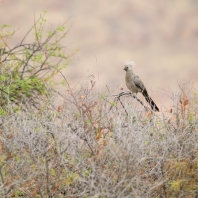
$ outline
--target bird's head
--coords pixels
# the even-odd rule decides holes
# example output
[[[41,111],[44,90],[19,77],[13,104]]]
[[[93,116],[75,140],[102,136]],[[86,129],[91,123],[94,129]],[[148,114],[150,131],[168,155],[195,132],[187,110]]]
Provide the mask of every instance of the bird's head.
[[[135,66],[135,62],[131,61],[130,62],[126,62],[124,66],[124,70],[127,71],[133,71],[133,69]]]

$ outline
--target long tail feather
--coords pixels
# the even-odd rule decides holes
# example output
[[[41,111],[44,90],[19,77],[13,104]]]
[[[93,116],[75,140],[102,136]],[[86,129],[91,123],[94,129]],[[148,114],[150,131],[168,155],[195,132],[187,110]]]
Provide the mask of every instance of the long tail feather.
[[[146,100],[150,105],[152,109],[152,110],[157,111],[159,112],[159,108],[157,106],[148,94],[147,90],[144,90],[142,93]]]

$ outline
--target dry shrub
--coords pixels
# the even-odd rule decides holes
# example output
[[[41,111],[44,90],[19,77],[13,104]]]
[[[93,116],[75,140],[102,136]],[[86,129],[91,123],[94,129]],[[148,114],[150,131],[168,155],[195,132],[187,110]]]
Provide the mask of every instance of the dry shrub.
[[[198,144],[197,95],[193,90],[188,91],[182,88],[180,93],[172,95],[173,104],[167,112],[154,113],[145,111],[144,108],[136,108],[132,98],[121,98],[125,108],[120,105],[109,110],[113,99],[96,92],[94,80],[82,84],[80,90],[74,90],[67,81],[67,89],[64,96],[64,104],[56,109],[52,104],[42,111],[35,113],[29,112],[2,117],[0,140],[0,176],[1,180],[0,193],[1,197],[82,197],[86,198],[91,197],[104,198],[113,197],[117,198],[130,197],[197,197]]]

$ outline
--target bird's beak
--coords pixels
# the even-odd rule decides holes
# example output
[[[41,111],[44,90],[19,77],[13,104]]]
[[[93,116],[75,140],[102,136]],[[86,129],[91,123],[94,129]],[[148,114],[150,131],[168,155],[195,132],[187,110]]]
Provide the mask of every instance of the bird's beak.
[[[123,70],[127,71],[125,70],[127,70],[125,66]]]

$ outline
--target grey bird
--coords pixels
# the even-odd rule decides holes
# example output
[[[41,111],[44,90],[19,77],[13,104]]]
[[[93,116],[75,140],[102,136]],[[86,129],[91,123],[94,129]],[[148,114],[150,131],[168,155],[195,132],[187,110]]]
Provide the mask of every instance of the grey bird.
[[[152,110],[155,111],[159,111],[159,108],[157,106],[148,94],[147,90],[142,81],[138,76],[134,74],[133,69],[133,68],[135,65],[135,63],[133,62],[127,62],[124,67],[124,69],[126,72],[125,78],[125,82],[127,87],[131,92],[136,94],[136,93],[140,92],[142,93],[146,100],[150,105]]]

